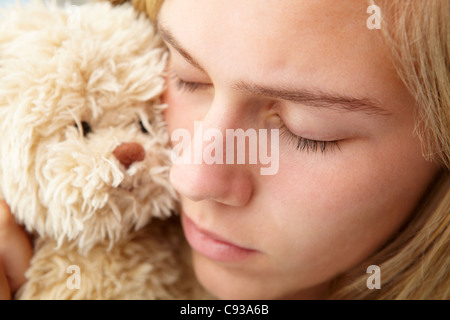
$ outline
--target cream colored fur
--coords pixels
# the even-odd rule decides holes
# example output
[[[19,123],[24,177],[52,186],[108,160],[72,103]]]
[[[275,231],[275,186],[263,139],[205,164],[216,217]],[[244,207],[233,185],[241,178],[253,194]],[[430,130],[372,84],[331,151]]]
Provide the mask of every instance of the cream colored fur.
[[[15,296],[21,299],[182,299],[198,298],[203,295],[192,274],[186,247],[177,218],[166,219],[177,209],[176,195],[168,180],[169,160],[168,133],[162,117],[163,106],[158,99],[163,91],[166,52],[150,21],[143,16],[138,16],[131,6],[112,7],[109,3],[92,3],[77,7],[60,8],[37,1],[31,5],[6,9],[1,14],[0,33],[0,194],[5,198],[19,222],[36,235],[35,254],[27,274],[28,281]],[[145,160],[133,163],[128,169],[112,154],[117,146],[128,142],[139,143],[145,149]],[[79,266],[81,278],[80,289],[70,288],[68,268],[72,265]],[[92,132],[83,136],[83,121],[90,125]],[[149,133],[141,131],[141,122]]]

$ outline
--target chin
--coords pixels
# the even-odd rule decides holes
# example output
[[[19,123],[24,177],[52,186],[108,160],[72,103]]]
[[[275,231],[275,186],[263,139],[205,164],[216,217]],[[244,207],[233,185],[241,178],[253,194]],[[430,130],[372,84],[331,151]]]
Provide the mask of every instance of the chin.
[[[221,300],[317,300],[326,299],[329,292],[330,280],[322,279],[315,279],[316,281],[301,286],[301,279],[297,283],[291,279],[284,276],[277,277],[272,273],[270,276],[270,271],[259,273],[255,272],[255,268],[259,270],[265,269],[261,265],[254,261],[249,262],[246,264],[227,264],[214,261],[207,258],[193,251],[193,265],[196,276],[202,286],[214,297]],[[311,275],[310,280],[315,277]]]
[[[193,264],[196,276],[203,287],[212,295],[216,298],[222,300],[267,300],[274,299],[278,296],[272,286],[265,281],[260,281],[261,277],[254,277],[251,272],[245,270],[245,266],[238,264],[223,264],[209,259],[195,252],[193,254]]]

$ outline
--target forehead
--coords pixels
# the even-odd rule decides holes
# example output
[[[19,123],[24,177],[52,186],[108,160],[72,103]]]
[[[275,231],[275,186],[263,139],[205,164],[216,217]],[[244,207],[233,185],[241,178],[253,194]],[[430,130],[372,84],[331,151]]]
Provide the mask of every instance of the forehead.
[[[213,52],[223,59],[227,58],[233,60],[246,56],[251,57],[253,61],[266,60],[277,57],[284,60],[290,60],[295,57],[308,59],[308,66],[313,62],[328,63],[323,60],[325,53],[329,60],[357,54],[370,54],[375,49],[380,50],[378,42],[374,32],[369,32],[366,26],[367,8],[363,1],[318,1],[286,0],[282,1],[264,0],[257,1],[249,0],[234,0],[228,1],[206,0],[190,1],[170,0],[165,2],[160,19],[177,29],[174,33],[182,33],[182,39],[187,42],[193,47],[202,47],[202,51]]]
[[[169,28],[182,45],[202,64],[212,78],[228,81],[244,80],[272,85],[274,80],[280,84],[319,88],[333,92],[338,91],[356,95],[397,95],[402,86],[390,61],[388,49],[382,40],[381,31],[368,29],[366,23],[370,15],[366,13],[368,5],[367,1],[333,1],[287,0],[283,1],[267,0],[232,0],[228,1],[210,0],[187,1],[177,0],[166,0],[161,12],[160,22]]]

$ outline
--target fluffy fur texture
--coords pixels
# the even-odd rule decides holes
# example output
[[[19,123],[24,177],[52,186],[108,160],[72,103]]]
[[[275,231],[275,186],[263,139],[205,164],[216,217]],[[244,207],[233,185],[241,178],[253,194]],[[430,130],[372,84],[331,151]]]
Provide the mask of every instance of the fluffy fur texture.
[[[35,1],[32,5],[13,7],[1,12],[0,30],[0,195],[7,201],[19,222],[36,235],[35,254],[27,274],[28,281],[17,295],[19,299],[180,299],[199,298],[203,293],[198,287],[190,268],[185,245],[177,219],[167,219],[176,208],[176,196],[168,177],[170,154],[168,135],[162,116],[163,106],[158,99],[163,92],[166,52],[150,21],[143,16],[138,16],[131,6],[112,7],[109,3],[92,3],[77,7],[60,8]],[[68,269],[72,264],[79,268],[81,278],[79,289],[70,288]]]

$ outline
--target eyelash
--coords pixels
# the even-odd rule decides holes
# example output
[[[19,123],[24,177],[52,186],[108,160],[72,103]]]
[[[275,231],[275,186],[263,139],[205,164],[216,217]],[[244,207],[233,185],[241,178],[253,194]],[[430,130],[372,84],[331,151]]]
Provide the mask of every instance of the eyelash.
[[[319,151],[322,153],[338,148],[340,150],[339,146],[338,141],[324,141],[308,139],[298,136],[293,133],[283,124],[279,129],[280,131],[280,136],[285,136],[291,142],[296,143],[296,149],[299,151],[313,152],[315,153]]]
[[[182,80],[174,71],[171,76],[171,77],[175,82],[175,84],[178,90],[188,92],[194,92],[198,90],[198,89],[202,89],[210,86],[209,84],[196,82],[190,82]]]
[[[308,139],[298,136],[293,133],[283,124],[279,129],[281,130],[280,136],[284,136],[287,135],[287,139],[291,142],[296,143],[296,148],[298,151],[315,152],[321,151],[322,154],[334,148],[338,148],[340,150],[338,143],[338,141],[324,141]],[[196,82],[191,82],[182,80],[174,71],[171,76],[171,77],[175,82],[176,87],[181,91],[190,92],[194,92],[200,89],[204,89],[210,85],[208,84]]]

